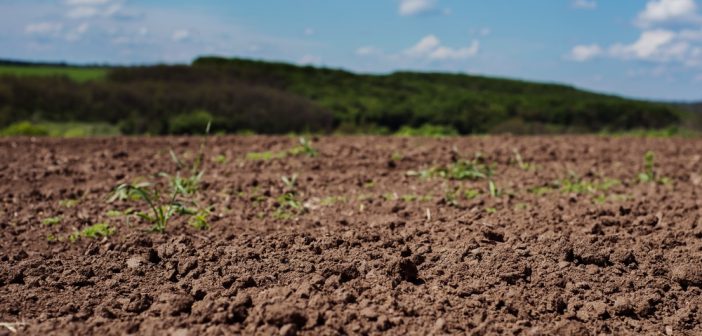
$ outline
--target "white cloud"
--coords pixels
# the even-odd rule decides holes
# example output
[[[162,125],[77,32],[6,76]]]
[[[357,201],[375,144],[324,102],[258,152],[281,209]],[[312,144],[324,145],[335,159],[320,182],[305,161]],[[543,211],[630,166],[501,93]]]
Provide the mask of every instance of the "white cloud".
[[[104,5],[114,1],[115,0],[66,0],[65,3],[70,6],[91,6]]]
[[[452,48],[442,45],[440,40],[434,35],[427,35],[413,46],[405,51],[406,54],[412,57],[423,58],[434,60],[458,60],[470,58],[478,53],[480,46],[479,41],[473,41],[469,46],[461,48]]]
[[[694,0],[650,0],[647,4],[644,10],[638,14],[637,22],[640,26],[647,27],[658,24],[673,22],[700,22],[700,17],[696,14],[697,6]]]
[[[383,54],[382,50],[379,49],[373,46],[365,46],[361,47],[356,50],[356,54],[360,56],[381,55]]]
[[[598,8],[597,7],[597,2],[594,0],[573,0],[571,5],[575,8],[580,9],[586,9],[590,10]]]
[[[398,11],[400,15],[405,16],[411,16],[429,12],[435,10],[436,0],[399,0],[400,3]]]
[[[669,46],[676,36],[674,32],[668,30],[658,29],[659,30],[644,31],[640,36],[638,40],[631,44],[615,44],[610,49],[610,53],[614,56],[624,58],[628,58],[651,59],[667,52]]]
[[[575,61],[581,62],[589,60],[593,58],[601,55],[603,51],[599,45],[595,44],[591,44],[589,45],[580,45],[573,47],[570,53],[569,58]]]
[[[66,16],[69,18],[75,19],[79,19],[90,18],[95,16],[98,14],[98,10],[94,7],[84,6],[81,6],[70,9],[67,13]]]
[[[640,61],[661,64],[677,64],[684,67],[702,67],[702,25],[702,20],[697,13],[697,6],[694,0],[649,0],[644,8],[638,15],[635,23],[640,29],[639,37],[635,41],[614,43],[605,48],[597,44],[579,45],[572,48],[568,58],[575,61],[586,61],[596,57],[605,57],[613,59]]]
[[[88,30],[90,26],[86,23],[82,23],[82,24],[67,33],[65,37],[67,41],[71,41],[72,42],[80,40],[85,33],[89,31]]]
[[[185,40],[189,38],[191,35],[190,31],[186,29],[179,29],[172,32],[171,39],[176,42],[180,42]]]
[[[309,36],[311,36],[315,34],[316,32],[313,28],[309,27],[306,27],[304,31],[304,35]]]
[[[34,23],[30,24],[25,27],[25,32],[29,34],[36,34],[43,35],[56,34],[61,32],[64,26],[60,23],[54,22],[40,22],[38,23]]]
[[[101,5],[106,4],[112,1],[113,0],[67,0],[64,2],[68,5],[73,6],[84,6],[89,5],[87,6]]]
[[[440,45],[440,40],[434,35],[428,35],[423,38],[412,47],[407,50],[407,54],[414,56],[419,56],[426,55],[437,49]]]

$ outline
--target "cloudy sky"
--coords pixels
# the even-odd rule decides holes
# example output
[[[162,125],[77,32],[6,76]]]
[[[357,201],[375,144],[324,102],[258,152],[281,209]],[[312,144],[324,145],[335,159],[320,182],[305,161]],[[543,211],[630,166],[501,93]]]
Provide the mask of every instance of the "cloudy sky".
[[[702,10],[696,0],[313,0],[264,0],[248,1],[212,0],[0,0],[0,58],[81,63],[139,64],[189,62],[198,55],[209,54],[256,58],[344,68],[356,71],[377,73],[398,70],[449,71],[571,84],[593,90],[649,99],[684,100],[702,100]]]

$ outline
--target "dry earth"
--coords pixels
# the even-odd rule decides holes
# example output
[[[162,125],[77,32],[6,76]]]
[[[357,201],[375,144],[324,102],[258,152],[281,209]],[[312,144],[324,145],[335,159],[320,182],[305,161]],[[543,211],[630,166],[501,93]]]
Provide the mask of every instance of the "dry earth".
[[[435,139],[367,137],[315,137],[316,157],[290,152],[298,140],[290,137],[153,138],[59,139],[0,138],[0,323],[0,334],[66,334],[161,334],[184,335],[217,334],[404,334],[637,335],[702,335],[702,140],[586,137],[480,137]],[[201,207],[212,206],[206,231],[188,225],[193,216],[175,216],[162,234],[149,232],[150,224],[128,212],[149,210],[140,200],[106,201],[119,183],[149,180],[166,189],[158,172],[179,173],[169,148],[185,162],[195,157],[201,142],[206,141],[202,183],[191,198]],[[493,165],[494,195],[486,178],[460,180],[460,163]],[[72,234],[98,223],[108,223],[112,236],[93,238]],[[646,171],[644,156],[647,151],[655,153],[653,182],[641,182],[639,174]]]

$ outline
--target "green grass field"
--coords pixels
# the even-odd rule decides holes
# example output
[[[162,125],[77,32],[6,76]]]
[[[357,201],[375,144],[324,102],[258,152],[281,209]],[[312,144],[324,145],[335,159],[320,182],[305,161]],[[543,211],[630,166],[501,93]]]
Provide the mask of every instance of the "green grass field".
[[[31,76],[66,76],[77,82],[84,82],[94,80],[100,80],[106,77],[108,69],[104,68],[73,67],[51,66],[29,66],[7,65],[0,65],[0,75]]]

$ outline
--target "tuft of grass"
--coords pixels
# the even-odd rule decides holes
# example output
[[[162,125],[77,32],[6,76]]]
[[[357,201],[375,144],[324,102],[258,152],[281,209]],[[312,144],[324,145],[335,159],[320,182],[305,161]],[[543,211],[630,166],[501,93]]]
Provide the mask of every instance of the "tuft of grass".
[[[447,165],[435,167],[425,170],[407,172],[407,175],[412,176],[418,176],[423,178],[434,177],[438,177],[453,180],[473,180],[489,179],[493,173],[493,167],[476,158],[473,160],[460,160]]]
[[[517,149],[513,149],[514,157],[515,160],[519,168],[523,170],[523,171],[527,171],[535,169],[535,165],[532,164],[524,161],[520,153]]]
[[[62,219],[62,216],[56,216],[52,217],[46,218],[42,220],[42,224],[48,226],[53,226],[61,223]]]
[[[302,203],[293,192],[287,192],[275,198],[277,205],[275,210],[273,214],[273,217],[280,220],[287,220],[292,218],[304,212],[304,207]]]
[[[536,186],[538,187],[534,187],[527,189],[528,192],[540,197],[553,191],[553,189],[551,187],[547,186]]]
[[[647,151],[644,155],[644,171],[638,174],[640,183],[648,183],[653,182],[666,185],[670,184],[671,180],[667,177],[663,177],[659,175],[655,169],[655,153],[651,151]]]
[[[299,141],[299,145],[289,150],[289,154],[293,156],[303,155],[307,155],[309,157],[315,157],[318,155],[318,151],[312,147],[311,141],[304,137],[300,137],[298,141]]]
[[[469,189],[464,191],[463,196],[466,200],[470,200],[474,199],[480,195],[480,190],[476,189]]]
[[[98,223],[91,226],[87,227],[80,231],[76,231],[69,236],[69,241],[74,242],[81,238],[87,238],[94,239],[111,236],[115,231],[115,229],[110,227],[107,223]]]
[[[501,192],[496,185],[493,180],[489,180],[488,183],[488,191],[491,197],[495,198],[501,196]]]
[[[253,161],[268,161],[274,159],[283,159],[289,154],[285,151],[276,152],[268,151],[264,152],[250,152],[246,154],[246,159]]]
[[[216,156],[213,159],[214,162],[218,164],[225,164],[228,160],[226,156],[221,154]]]
[[[148,183],[134,184],[122,184],[117,187],[108,201],[113,202],[117,200],[125,200],[129,199],[136,200],[141,200],[145,202],[151,211],[151,214],[143,212],[136,212],[137,216],[153,224],[152,231],[164,233],[169,219],[177,214],[187,214],[187,209],[182,203],[178,201],[178,197],[181,192],[179,189],[174,189],[167,202],[162,199],[161,191]]]
[[[286,190],[290,192],[294,192],[297,186],[297,174],[294,174],[290,176],[282,176],[281,179],[283,182]]]
[[[644,172],[639,174],[639,178],[640,182],[646,183],[647,182],[651,182],[655,181],[656,177],[656,173],[654,170],[655,158],[655,154],[651,151],[647,151],[644,155]]]
[[[299,143],[300,144],[288,150],[282,151],[274,151],[254,152],[250,152],[246,154],[246,159],[253,161],[267,161],[275,159],[283,159],[289,156],[296,156],[305,155],[309,157],[314,157],[318,155],[318,151],[312,147],[311,142],[307,139],[303,137],[299,138]]]
[[[208,220],[211,213],[210,209],[203,209],[198,211],[190,218],[189,223],[192,227],[198,230],[206,230],[210,228]]]

